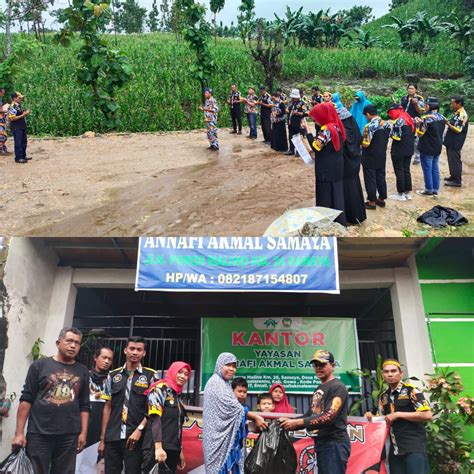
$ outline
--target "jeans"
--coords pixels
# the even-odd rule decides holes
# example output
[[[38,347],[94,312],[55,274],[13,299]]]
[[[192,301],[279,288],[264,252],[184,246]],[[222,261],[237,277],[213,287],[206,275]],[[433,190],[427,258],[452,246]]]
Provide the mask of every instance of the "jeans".
[[[250,129],[250,131],[249,136],[257,138],[257,114],[255,113],[248,113],[247,116]]]
[[[27,433],[27,439],[26,454],[32,463],[35,474],[74,474],[76,461],[78,434],[44,435],[33,433]]]
[[[431,156],[423,154],[420,155],[421,162],[421,166],[423,171],[424,179],[425,191],[432,192],[439,192],[440,186],[439,163],[439,155],[435,156]]]
[[[315,449],[318,472],[318,474],[345,474],[351,449],[349,440],[348,439],[344,441],[331,441],[333,440],[316,441]]]
[[[403,455],[395,455],[390,451],[389,460],[390,474],[429,474],[429,467],[427,455],[426,453],[410,453]]]

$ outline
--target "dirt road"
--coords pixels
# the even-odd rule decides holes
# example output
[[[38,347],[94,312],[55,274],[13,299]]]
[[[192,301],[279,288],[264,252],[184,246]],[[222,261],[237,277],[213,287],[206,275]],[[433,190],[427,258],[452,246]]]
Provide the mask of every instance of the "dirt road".
[[[204,131],[152,134],[106,135],[92,138],[30,139],[29,153],[34,159],[26,165],[15,164],[12,156],[0,158],[0,235],[19,236],[124,236],[149,234],[188,235],[261,235],[272,221],[288,209],[310,206],[314,203],[314,169],[295,157],[288,157],[274,152],[259,141],[251,141],[242,136],[230,135],[227,130],[220,130],[221,150],[216,152],[206,150],[207,143]],[[392,236],[420,232],[425,235],[426,229],[416,223],[416,216],[438,203],[456,208],[472,221],[474,216],[474,130],[472,126],[463,152],[464,162],[464,187],[460,189],[443,187],[439,199],[416,196],[409,202],[388,201],[387,208],[368,212],[369,218],[364,224],[349,231],[352,236]],[[390,159],[387,163],[389,194],[395,191],[395,178]],[[415,189],[422,189],[422,171],[417,165],[413,170]],[[474,225],[449,231],[453,235],[474,234]],[[447,162],[444,152],[440,164],[442,177],[447,176]],[[430,235],[437,235],[440,231],[430,231]]]

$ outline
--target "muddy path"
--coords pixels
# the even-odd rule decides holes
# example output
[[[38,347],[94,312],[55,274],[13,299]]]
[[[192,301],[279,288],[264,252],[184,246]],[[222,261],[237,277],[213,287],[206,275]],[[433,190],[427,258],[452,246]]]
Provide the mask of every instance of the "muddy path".
[[[288,157],[272,151],[260,141],[251,141],[242,136],[230,135],[227,130],[220,130],[221,150],[216,152],[206,150],[207,142],[203,131],[150,134],[108,135],[92,138],[30,139],[29,151],[34,160],[25,165],[15,164],[12,157],[0,157],[0,235],[31,236],[133,236],[147,234],[166,235],[261,235],[272,221],[288,209],[310,206],[314,203],[314,169],[295,157]],[[472,128],[463,152],[465,174],[463,189],[443,188],[439,199],[416,197],[410,202],[389,201],[386,208],[368,212],[369,218],[364,224],[349,231],[352,236],[392,236],[427,231],[415,222],[419,214],[437,204],[455,207],[472,220],[474,216],[474,132]],[[387,169],[389,194],[395,191],[395,177],[389,159]],[[422,171],[417,165],[413,170],[414,189],[422,189]],[[447,177],[447,162],[444,152],[441,161],[441,175]],[[465,235],[474,232],[470,225],[460,232]]]

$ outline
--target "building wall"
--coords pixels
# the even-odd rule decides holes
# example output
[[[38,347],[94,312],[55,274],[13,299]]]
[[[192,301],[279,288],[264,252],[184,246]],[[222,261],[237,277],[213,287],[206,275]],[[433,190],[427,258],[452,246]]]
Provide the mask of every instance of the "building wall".
[[[31,359],[28,355],[31,350],[33,344],[37,338],[46,339],[47,335],[46,329],[51,299],[56,277],[56,269],[57,260],[54,254],[38,240],[23,238],[15,238],[10,241],[7,260],[4,269],[5,312],[4,316],[8,322],[7,341],[8,347],[5,354],[3,373],[7,393],[15,392],[19,398]],[[17,401],[9,417],[2,420],[2,429],[4,436],[0,443],[0,459],[8,453],[12,436],[14,432]],[[51,356],[54,352],[54,347],[44,345],[41,350],[46,354]]]
[[[472,254],[467,254],[465,246],[458,249],[451,247],[449,253],[444,250],[442,241],[428,251],[422,249],[416,258],[424,307],[432,349],[433,364],[442,367],[450,366],[461,374],[466,394],[474,395],[474,270]]]
[[[39,239],[13,238],[9,247],[4,280],[8,301],[8,312],[4,315],[8,320],[8,333],[9,347],[6,354],[3,374],[7,385],[7,391],[20,393],[31,360],[28,355],[35,340],[39,338],[45,341],[41,351],[47,356],[55,353],[55,342],[58,332],[63,326],[72,324],[72,320],[77,287],[133,288],[135,270],[97,269],[76,269],[57,266],[57,256]],[[428,335],[426,328],[416,266],[409,263],[405,267],[370,270],[354,270],[340,272],[341,288],[389,288],[393,307],[396,338],[400,359],[406,367],[408,375],[421,375],[429,371],[431,364]],[[3,421],[4,438],[0,444],[0,458],[6,455],[14,432],[16,407],[13,408],[11,416]]]

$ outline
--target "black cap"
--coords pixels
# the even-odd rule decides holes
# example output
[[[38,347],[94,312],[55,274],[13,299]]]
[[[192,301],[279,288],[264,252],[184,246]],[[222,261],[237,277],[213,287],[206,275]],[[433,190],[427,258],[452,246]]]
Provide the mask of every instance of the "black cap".
[[[311,361],[310,362],[312,363],[317,362],[321,364],[325,364],[328,363],[332,364],[336,361],[332,353],[326,350],[322,350],[320,349],[315,352]]]
[[[363,114],[378,115],[378,111],[376,106],[372,104],[368,104],[370,105],[365,106],[363,110]]]
[[[266,86],[262,85],[259,87],[259,90],[266,90]]]
[[[439,106],[439,102],[438,98],[434,97],[428,97],[425,101],[425,103],[429,105],[432,108],[438,108]]]

